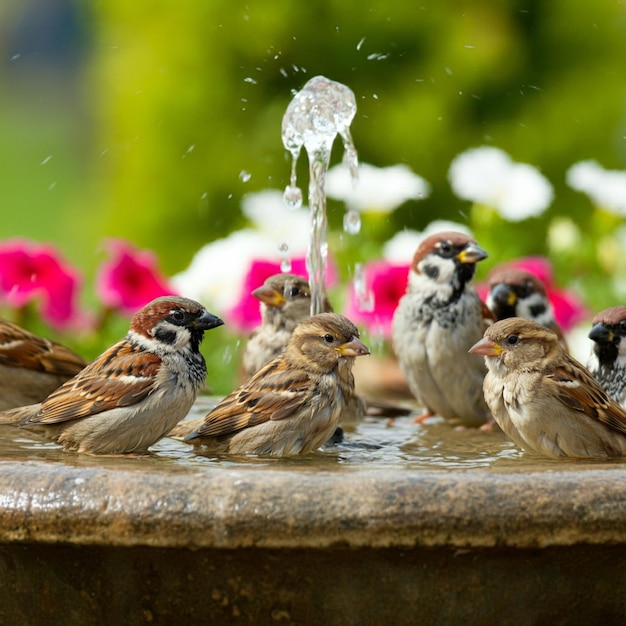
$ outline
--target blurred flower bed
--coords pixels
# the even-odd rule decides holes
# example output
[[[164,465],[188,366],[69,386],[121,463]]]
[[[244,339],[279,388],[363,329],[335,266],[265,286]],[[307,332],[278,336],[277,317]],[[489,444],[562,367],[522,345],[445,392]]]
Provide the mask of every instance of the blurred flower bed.
[[[538,275],[546,286],[559,324],[567,331],[587,325],[594,312],[624,301],[626,290],[626,172],[605,170],[596,162],[576,162],[564,175],[569,186],[589,197],[589,214],[586,223],[576,222],[566,214],[550,214],[546,227],[539,227],[554,198],[553,186],[533,165],[514,162],[505,152],[493,147],[477,147],[459,154],[448,167],[449,184],[462,206],[464,224],[432,219],[425,230],[388,233],[388,215],[409,200],[418,201],[429,194],[431,185],[404,165],[385,167],[361,164],[357,185],[353,185],[344,165],[334,166],[326,176],[332,224],[328,234],[328,291],[333,306],[360,326],[375,356],[389,353],[390,324],[397,302],[404,292],[409,264],[420,239],[441,229],[470,231],[490,256],[479,268],[477,287],[484,298],[486,289],[480,280],[492,266],[512,262]],[[46,336],[52,336],[91,358],[124,334],[133,313],[156,296],[175,293],[197,299],[227,322],[223,332],[210,334],[203,347],[209,369],[208,386],[216,393],[228,393],[239,380],[239,354],[248,333],[260,323],[259,303],[249,294],[269,276],[283,270],[306,276],[306,256],[311,218],[307,207],[290,208],[284,203],[282,191],[270,189],[245,196],[240,207],[248,225],[200,248],[185,271],[167,277],[160,268],[158,251],[143,250],[123,239],[106,239],[101,246],[103,256],[92,284],[87,284],[81,270],[68,264],[61,251],[42,243],[17,238],[0,242],[0,302],[4,316]],[[532,238],[541,237],[548,256],[528,256],[524,245]]]

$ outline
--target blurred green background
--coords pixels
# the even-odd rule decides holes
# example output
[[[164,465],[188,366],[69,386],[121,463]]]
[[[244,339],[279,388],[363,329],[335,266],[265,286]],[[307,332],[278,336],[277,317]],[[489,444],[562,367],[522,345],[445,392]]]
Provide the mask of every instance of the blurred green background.
[[[286,186],[290,167],[280,136],[281,119],[294,91],[318,73],[347,85],[356,93],[358,112],[351,129],[361,160],[380,166],[404,162],[432,184],[431,196],[420,202],[408,202],[376,226],[381,243],[403,226],[420,229],[436,217],[464,221],[469,205],[453,196],[446,176],[451,159],[468,148],[488,144],[504,149],[514,160],[535,164],[555,187],[555,200],[547,213],[502,231],[490,264],[522,254],[545,254],[545,228],[554,215],[572,216],[585,230],[593,213],[588,199],[565,186],[565,170],[576,161],[593,158],[609,169],[626,167],[626,5],[618,1],[541,0],[443,0],[366,2],[351,0],[300,2],[257,0],[222,2],[207,0],[5,0],[0,8],[0,178],[3,182],[0,238],[23,236],[56,244],[67,259],[86,273],[84,298],[89,300],[89,285],[102,254],[99,244],[105,236],[121,236],[158,253],[164,271],[171,275],[185,268],[199,247],[243,224],[239,201],[245,193]],[[584,278],[592,261],[581,256],[556,269],[570,274],[561,282]],[[339,224],[344,208],[330,201],[330,224]],[[609,306],[598,287],[590,289],[594,306]]]

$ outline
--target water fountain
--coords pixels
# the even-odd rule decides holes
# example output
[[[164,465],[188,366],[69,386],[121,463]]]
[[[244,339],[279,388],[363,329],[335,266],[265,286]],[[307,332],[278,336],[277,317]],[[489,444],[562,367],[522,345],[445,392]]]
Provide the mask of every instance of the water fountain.
[[[158,443],[151,458],[94,458],[62,453],[55,446],[28,439],[23,432],[4,426],[0,434],[0,623],[56,623],[73,624],[214,623],[383,624],[446,623],[515,624],[622,622],[625,616],[619,564],[626,555],[626,469],[622,463],[544,461],[524,455],[500,433],[457,432],[445,424],[416,425],[398,420],[392,430],[373,422],[363,423],[343,445],[300,459],[201,458],[186,445],[169,439]],[[323,294],[325,199],[321,191],[332,140],[338,132],[350,148],[349,125],[355,110],[350,90],[318,76],[296,95],[285,116],[282,135],[295,160],[303,145],[309,153],[312,182],[309,193],[316,243],[310,265],[321,269],[312,279]],[[299,201],[294,174],[286,194],[293,204]],[[194,410],[199,416],[207,412],[211,398],[201,398]],[[356,167],[356,154],[351,147],[347,152]],[[310,113],[324,111],[320,119]]]

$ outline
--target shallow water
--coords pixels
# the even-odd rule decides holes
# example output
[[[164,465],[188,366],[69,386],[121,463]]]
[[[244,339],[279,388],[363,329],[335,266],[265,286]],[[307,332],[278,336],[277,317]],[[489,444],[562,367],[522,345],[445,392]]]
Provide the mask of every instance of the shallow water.
[[[95,457],[64,452],[58,445],[44,441],[32,433],[8,426],[0,426],[0,461],[46,461],[74,466],[143,469],[150,467],[167,471],[183,471],[187,469],[261,468],[300,471],[349,471],[372,470],[378,468],[416,470],[472,470],[481,469],[496,472],[553,471],[557,470],[580,469],[581,465],[607,468],[626,467],[626,462],[620,461],[603,462],[543,459],[523,452],[501,432],[484,432],[474,429],[458,430],[441,419],[433,418],[422,424],[414,424],[411,416],[396,418],[392,425],[387,425],[387,418],[369,417],[354,427],[346,428],[343,442],[327,446],[324,450],[299,457],[286,458],[210,456],[187,444],[168,438],[162,440],[153,446],[151,454],[137,457]],[[204,416],[216,402],[216,398],[200,397],[188,417]]]

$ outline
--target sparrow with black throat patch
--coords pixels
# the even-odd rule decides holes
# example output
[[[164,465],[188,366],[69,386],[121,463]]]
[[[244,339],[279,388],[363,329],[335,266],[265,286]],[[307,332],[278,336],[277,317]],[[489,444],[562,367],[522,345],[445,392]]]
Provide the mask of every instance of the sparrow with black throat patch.
[[[606,309],[598,313],[592,320],[592,328],[587,336],[594,342],[587,363],[587,367],[610,397],[626,409],[626,306],[614,306]]]
[[[222,320],[209,312],[197,302],[182,297],[166,296],[152,301],[133,316],[127,335],[53,392],[41,403],[18,408],[0,413],[0,423],[16,425],[42,434],[67,450],[90,454],[141,454],[169,432],[189,411],[206,376],[206,364],[199,349],[205,331],[223,324]]]
[[[488,307],[497,321],[513,317],[521,317],[530,319],[548,328],[557,334],[564,350],[568,351],[567,343],[562,330],[555,319],[554,312],[543,283],[537,276],[523,269],[507,266],[494,268],[488,276],[489,291],[486,302]]]
[[[424,409],[417,422],[435,414],[471,426],[481,426],[490,422],[490,413],[482,393],[482,383],[486,370],[484,365],[466,352],[483,334],[493,317],[471,284],[478,262],[486,258],[487,254],[472,238],[460,232],[440,232],[427,237],[419,246],[413,258],[408,277],[407,291],[400,301],[393,317],[392,332],[394,349],[411,391]]]

